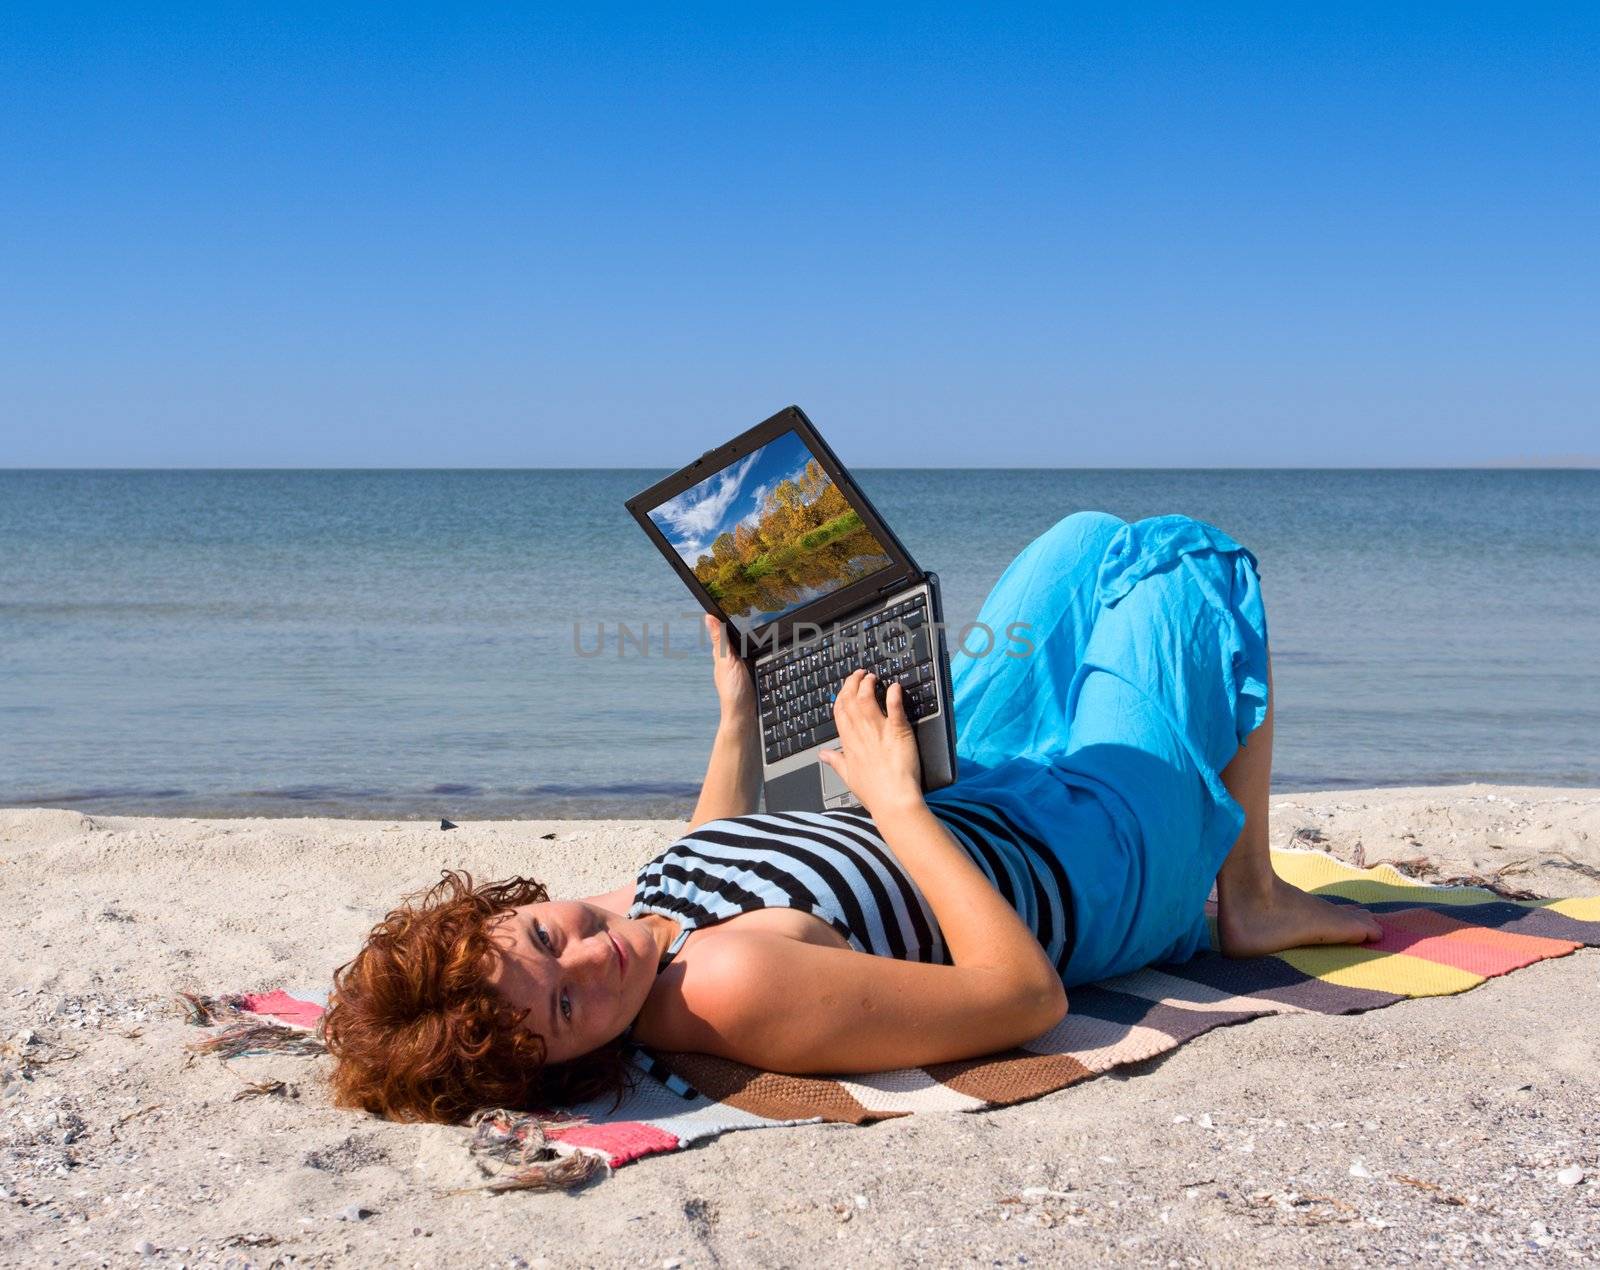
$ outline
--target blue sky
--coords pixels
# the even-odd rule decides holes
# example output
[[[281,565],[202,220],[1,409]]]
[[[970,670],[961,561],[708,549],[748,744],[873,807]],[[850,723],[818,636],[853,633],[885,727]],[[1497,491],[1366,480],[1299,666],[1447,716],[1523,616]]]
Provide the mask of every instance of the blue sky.
[[[649,513],[658,527],[691,567],[721,533],[730,532],[741,522],[755,523],[768,493],[786,479],[799,479],[813,455],[795,432],[787,432],[653,510]]]
[[[0,466],[674,466],[795,401],[854,465],[1226,465],[1476,463],[1595,454],[1600,387],[1600,7],[1466,4],[672,7],[20,5],[0,12]]]

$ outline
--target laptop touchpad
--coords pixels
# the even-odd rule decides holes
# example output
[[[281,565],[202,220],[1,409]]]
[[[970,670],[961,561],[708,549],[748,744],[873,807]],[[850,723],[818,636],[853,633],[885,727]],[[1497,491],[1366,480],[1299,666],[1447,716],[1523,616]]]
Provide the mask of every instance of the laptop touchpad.
[[[832,768],[819,762],[818,766],[820,771],[822,800],[825,809],[838,807],[851,808],[859,806],[859,801],[846,784]],[[835,742],[821,747],[823,749],[840,749],[839,743]]]
[[[770,811],[818,811],[823,809],[819,776],[820,764],[810,763],[780,776],[768,777],[765,783],[766,809]]]

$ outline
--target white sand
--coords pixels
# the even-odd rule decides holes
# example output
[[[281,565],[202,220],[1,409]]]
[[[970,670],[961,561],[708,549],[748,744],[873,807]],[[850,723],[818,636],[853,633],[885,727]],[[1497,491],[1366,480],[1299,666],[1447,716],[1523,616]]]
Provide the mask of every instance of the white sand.
[[[1600,1257],[1600,953],[1588,950],[1499,979],[1461,997],[1409,1002],[1361,1016],[1268,1019],[1211,1033],[1166,1057],[1006,1111],[724,1135],[706,1146],[637,1163],[578,1195],[455,1193],[474,1181],[459,1128],[391,1125],[327,1106],[318,1059],[185,1060],[191,1029],[173,1007],[173,994],[319,984],[399,894],[456,865],[485,877],[528,872],[567,896],[615,885],[681,831],[675,822],[578,821],[469,824],[446,834],[433,825],[331,820],[173,820],[0,810],[5,954],[0,1000],[0,1261],[13,1264],[663,1265],[838,1263],[880,1265],[1101,1261],[1148,1264],[1494,1259],[1542,1250],[1564,1262]],[[1509,879],[1549,896],[1599,891],[1600,791],[1472,787],[1288,795],[1273,800],[1276,843],[1302,829],[1343,858],[1431,860],[1444,874],[1529,863]],[[298,1094],[235,1100],[246,1080],[287,1079]],[[338,1219],[354,1203],[372,1211],[358,1222]]]

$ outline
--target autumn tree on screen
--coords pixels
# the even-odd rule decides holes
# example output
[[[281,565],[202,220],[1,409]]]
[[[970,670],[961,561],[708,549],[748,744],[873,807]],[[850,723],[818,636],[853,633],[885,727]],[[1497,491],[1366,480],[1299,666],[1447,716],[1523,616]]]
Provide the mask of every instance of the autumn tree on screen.
[[[692,572],[704,583],[731,579],[747,566],[753,565],[774,551],[800,544],[805,536],[851,511],[843,493],[814,458],[799,473],[783,480],[767,492],[753,520],[746,519],[713,540],[709,554],[702,553],[697,559]]]

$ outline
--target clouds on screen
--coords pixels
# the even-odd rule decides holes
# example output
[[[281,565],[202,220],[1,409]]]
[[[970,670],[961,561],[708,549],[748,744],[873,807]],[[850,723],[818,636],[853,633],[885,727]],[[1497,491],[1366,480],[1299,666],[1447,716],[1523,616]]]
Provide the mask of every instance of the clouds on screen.
[[[754,527],[759,520],[762,507],[767,495],[774,486],[773,482],[764,482],[755,486],[751,492],[752,509],[740,519],[737,524]]]
[[[681,556],[691,561],[698,557],[720,532],[730,509],[749,492],[742,489],[745,477],[759,456],[759,450],[708,480],[661,505],[651,513]]]

